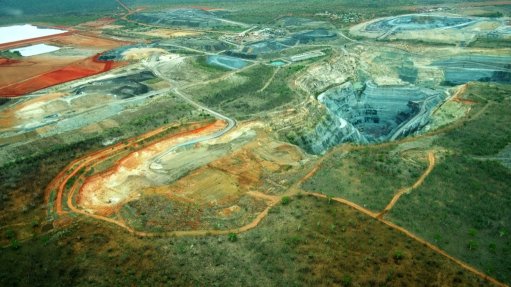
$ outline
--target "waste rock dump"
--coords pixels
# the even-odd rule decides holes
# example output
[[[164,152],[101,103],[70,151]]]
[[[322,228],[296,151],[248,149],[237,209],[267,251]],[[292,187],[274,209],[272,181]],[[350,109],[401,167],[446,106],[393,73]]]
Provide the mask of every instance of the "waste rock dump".
[[[151,88],[142,82],[155,79],[154,73],[147,71],[142,72],[138,73],[106,80],[96,81],[79,87],[75,89],[74,93],[77,94],[101,92],[107,92],[115,96],[119,99],[124,99],[129,98],[148,93]]]

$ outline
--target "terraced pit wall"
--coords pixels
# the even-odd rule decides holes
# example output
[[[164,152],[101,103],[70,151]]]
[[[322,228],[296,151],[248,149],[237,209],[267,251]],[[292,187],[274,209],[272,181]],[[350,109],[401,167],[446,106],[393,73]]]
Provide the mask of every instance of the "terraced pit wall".
[[[511,83],[511,57],[478,55],[462,55],[436,61],[431,64],[443,70],[445,84],[454,85],[463,84],[472,81],[497,82],[504,83]]]
[[[296,138],[296,143],[308,151],[315,154],[321,154],[331,147],[344,142],[353,142],[359,144],[363,144],[393,140],[418,132],[429,123],[431,112],[445,99],[442,92],[411,86],[377,86],[371,82],[366,82],[364,90],[356,91],[351,83],[348,82],[330,89],[320,95],[318,99],[326,108],[326,117],[310,131],[303,131],[302,135]]]

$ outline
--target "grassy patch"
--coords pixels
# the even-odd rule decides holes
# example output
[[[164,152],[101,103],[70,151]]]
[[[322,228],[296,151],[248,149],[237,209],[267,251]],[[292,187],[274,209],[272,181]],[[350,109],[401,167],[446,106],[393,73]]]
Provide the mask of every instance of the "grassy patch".
[[[172,199],[163,195],[148,195],[124,205],[120,211],[120,214],[124,221],[137,230],[153,232],[162,232],[207,229],[219,229],[223,230],[233,228],[238,228],[251,222],[257,214],[263,210],[266,206],[263,201],[257,201],[247,196],[241,198],[236,202],[229,202],[225,204],[216,204],[200,205],[200,204],[177,199]],[[239,206],[239,210],[228,216],[221,212],[234,203]]]
[[[441,160],[421,187],[398,202],[389,215],[392,220],[443,248],[451,254],[477,267],[483,271],[507,283],[511,283],[511,207],[511,171],[496,161],[480,160],[481,156],[493,156],[511,142],[511,131],[508,123],[511,121],[509,93],[510,87],[484,84],[470,84],[467,94],[469,99],[477,101],[469,116],[469,121],[459,127],[440,136],[435,143],[449,150],[450,154]]]
[[[131,226],[138,230],[156,232],[161,232],[167,230],[171,230],[175,229],[182,230],[188,230],[195,219],[196,221],[195,215],[198,211],[198,206],[189,203],[177,202],[172,201],[167,197],[159,195],[144,197],[138,200],[130,202],[123,207],[120,212],[124,220]]]
[[[464,125],[449,132],[438,139],[436,143],[440,145],[464,154],[481,155],[494,155],[504,148],[507,144],[511,143],[511,115],[509,112],[511,109],[511,102],[510,100],[511,86],[505,85],[470,84],[467,94],[467,99],[477,102],[469,115],[469,120]],[[480,111],[487,105],[488,105],[484,111]],[[475,119],[473,118],[479,114]]]
[[[53,286],[63,285],[96,286],[100,285],[123,286],[132,284],[152,286],[159,285],[186,286],[194,285],[203,286],[400,286],[404,285],[421,286],[447,286],[451,285],[468,286],[489,286],[473,275],[462,270],[450,261],[378,222],[340,204],[330,204],[324,199],[303,197],[294,199],[285,207],[278,207],[280,212],[271,212],[258,228],[236,235],[182,238],[157,238],[139,239],[117,227],[85,218],[63,234],[51,233],[46,237],[36,238],[21,246],[20,250],[4,249],[0,258],[0,284],[4,286],[27,285],[40,282]]]
[[[283,68],[276,73],[272,80],[272,76],[277,68],[264,65],[258,64],[226,79],[212,84],[208,84],[207,88],[203,86],[199,86],[186,92],[195,96],[201,102],[210,107],[218,108],[229,114],[236,116],[241,119],[247,118],[251,114],[266,111],[290,103],[294,100],[294,94],[287,84],[287,80],[295,73],[303,67],[301,66],[292,66]],[[269,80],[270,82],[267,87],[263,89]]]
[[[392,152],[394,147],[378,149],[369,147],[359,151],[355,151],[345,154],[339,151],[334,153],[331,157],[326,160],[316,174],[310,179],[304,183],[303,188],[309,191],[316,192],[320,192],[333,197],[342,197],[375,211],[380,211],[388,204],[398,189],[412,185],[426,168],[426,164],[425,159],[421,156],[413,156]]]
[[[479,37],[476,41],[470,42],[469,47],[480,48],[489,48],[493,49],[500,48],[509,48],[511,45],[511,40],[502,39],[494,38],[485,38]]]
[[[207,56],[199,56],[195,61],[191,61],[191,65],[196,68],[204,71],[205,72],[211,73],[219,75],[226,72],[230,71],[230,70],[221,66],[207,64]]]
[[[497,162],[476,160],[461,155],[446,157],[433,171],[426,180],[424,185],[400,200],[391,212],[391,219],[439,246],[451,254],[475,265],[489,274],[507,282],[511,282],[511,235],[511,219],[510,215],[511,197],[511,172]]]

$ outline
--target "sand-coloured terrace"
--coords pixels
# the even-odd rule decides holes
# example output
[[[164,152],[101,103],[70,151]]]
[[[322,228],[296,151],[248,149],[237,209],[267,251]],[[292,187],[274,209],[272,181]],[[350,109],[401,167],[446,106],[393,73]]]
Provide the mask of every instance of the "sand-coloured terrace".
[[[110,126],[112,125],[103,121],[116,116],[120,113],[129,109],[130,105],[141,103],[146,103],[150,100],[152,95],[159,93],[159,90],[155,90],[146,82],[158,80],[151,72],[143,70],[120,73],[116,75],[107,75],[93,81],[82,80],[72,83],[66,88],[56,92],[42,93],[36,96],[23,98],[18,104],[4,107],[0,116],[0,144],[16,145],[70,131],[79,129],[102,122]],[[164,85],[157,88],[165,89]]]
[[[114,223],[136,234],[150,236],[164,235],[217,233],[222,234],[231,230],[243,231],[255,227],[270,209],[280,198],[268,192],[274,189],[266,185],[281,185],[268,179],[266,175],[291,174],[302,171],[301,161],[306,157],[298,148],[272,139],[266,133],[262,124],[257,122],[243,124],[220,137],[193,144],[186,144],[208,136],[228,127],[223,120],[209,123],[194,124],[179,128],[174,132],[160,139],[153,137],[166,130],[159,130],[93,153],[70,164],[67,170],[72,172],[63,172],[47,187],[47,197],[56,213],[62,215],[68,212],[79,213]],[[162,153],[167,155],[159,161],[164,168],[153,170],[151,164]],[[189,161],[198,163],[192,166],[186,165]]]
[[[153,184],[163,184],[167,181],[166,176],[151,171],[150,166],[152,159],[161,153],[180,143],[212,133],[225,127],[225,122],[218,121],[213,124],[193,131],[187,134],[183,134],[178,137],[173,137],[156,143],[142,150],[134,152],[122,160],[113,168],[108,171],[87,180],[81,189],[78,204],[85,209],[91,211],[94,209],[108,208],[116,205],[132,197],[141,188],[150,186]]]

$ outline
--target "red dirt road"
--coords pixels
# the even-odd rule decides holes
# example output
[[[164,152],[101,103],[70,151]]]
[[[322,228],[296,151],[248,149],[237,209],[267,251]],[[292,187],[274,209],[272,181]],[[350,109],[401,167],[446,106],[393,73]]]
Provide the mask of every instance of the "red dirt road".
[[[143,149],[149,149],[160,142],[173,138],[181,137],[207,132],[212,128],[218,129],[221,126],[218,121],[202,126],[187,131],[174,134],[147,144],[141,147],[142,142],[170,128],[171,126],[163,127],[119,144],[92,153],[72,162],[63,170],[58,175],[47,187],[45,193],[46,200],[49,204],[53,204],[52,210],[56,212],[59,216],[68,213],[63,208],[63,201],[66,196],[65,202],[72,213],[80,214],[111,223],[123,228],[134,235],[145,237],[168,236],[194,236],[217,235],[226,235],[230,233],[240,233],[245,232],[258,226],[261,221],[266,217],[270,209],[281,200],[281,196],[273,196],[257,192],[249,192],[248,195],[266,201],[268,205],[253,221],[241,227],[225,230],[203,230],[177,231],[162,233],[140,232],[128,226],[121,220],[114,219],[103,215],[90,213],[75,206],[75,195],[81,191],[86,182],[94,178],[99,178],[116,172],[123,163],[128,160],[132,154],[138,153]],[[88,178],[84,177],[87,171],[99,164],[103,161],[131,147],[138,147],[128,155],[117,161],[112,168]],[[66,186],[69,180],[77,175],[79,171],[84,171],[74,182],[66,195]],[[51,202],[55,196],[55,202]]]
[[[398,231],[402,233],[408,237],[422,244],[433,251],[449,259],[464,269],[476,275],[481,278],[501,287],[509,286],[487,275],[462,261],[455,258],[439,248],[438,247],[419,237],[405,229],[393,223],[382,218],[377,214],[354,203],[342,198],[329,198],[331,200],[341,203],[350,207],[376,220],[377,220],[393,229]],[[328,197],[323,194],[306,192],[306,194],[316,197],[321,198],[327,199]]]
[[[115,219],[99,215],[89,213],[74,206],[73,201],[74,194],[76,193],[84,179],[83,175],[75,181],[67,197],[67,204],[73,213],[80,214],[108,222],[123,228],[134,235],[146,237],[171,236],[181,237],[186,236],[226,235],[232,232],[237,233],[245,232],[258,226],[267,215],[270,209],[276,204],[285,196],[293,196],[303,193],[298,187],[305,180],[300,180],[291,187],[286,193],[279,196],[270,196],[262,194],[253,194],[252,196],[265,199],[269,202],[268,207],[261,213],[250,223],[242,227],[228,230],[204,230],[178,231],[162,233],[158,233],[140,232],[128,226],[123,222]],[[62,199],[66,183],[70,179],[81,169],[87,166],[93,167],[95,163],[114,154],[120,150],[131,146],[135,146],[142,141],[165,130],[165,128],[161,128],[154,131],[150,132],[121,144],[121,143],[86,156],[73,162],[57,176],[47,188],[47,201],[52,193],[58,185],[56,205],[56,210],[58,214],[63,214],[62,205]],[[325,194],[305,192],[305,194],[338,202],[355,209],[401,233],[454,262],[466,270],[498,286],[505,287],[507,285],[487,275],[462,261],[455,258],[439,248],[405,229],[393,223],[382,218],[380,215],[358,205],[343,198],[328,198]],[[433,169],[435,165],[435,161],[434,152],[428,153],[429,165],[427,169],[413,185],[411,188],[416,188],[420,186]],[[317,169],[316,165],[304,178],[309,178]],[[395,203],[399,197],[398,195],[396,200],[393,199],[389,205],[392,206],[392,201]]]
[[[55,177],[45,190],[45,196],[46,202],[50,203],[51,195],[53,191],[56,198],[54,205],[54,211],[58,214],[64,214],[65,212],[62,207],[62,203],[63,195],[67,182],[78,173],[81,169],[95,164],[118,153],[120,151],[136,146],[147,139],[151,138],[168,130],[177,127],[175,124],[170,124],[131,139],[114,145],[98,151],[93,152],[85,156],[73,161]],[[177,137],[194,131],[194,130],[171,135],[168,137]],[[208,126],[215,125],[216,122],[205,125]],[[198,127],[198,129],[205,128],[203,127]],[[160,141],[166,138],[159,140]]]
[[[436,246],[410,232],[404,228],[384,219],[383,217],[397,202],[402,195],[422,185],[427,176],[431,173],[435,166],[436,162],[434,152],[430,151],[428,154],[428,159],[429,163],[428,167],[415,183],[410,187],[401,189],[393,198],[389,204],[385,208],[382,212],[378,213],[373,212],[357,204],[343,198],[338,197],[336,198],[330,198],[323,194],[319,193],[305,192],[307,194],[315,197],[327,199],[344,204],[374,219],[379,221],[388,226],[402,233],[408,237],[420,243],[439,254],[449,259],[466,270],[473,273],[479,277],[501,287],[506,287],[507,285],[487,275],[462,261],[455,258]],[[321,162],[310,171],[304,178],[308,178],[317,171],[318,168]]]
[[[147,161],[176,144],[179,140],[183,140],[191,137],[195,137],[207,134],[211,134],[226,127],[226,123],[222,121],[216,121],[216,122],[186,131],[177,133],[140,147],[137,144],[133,144],[137,149],[119,160],[109,169],[86,178],[80,188],[78,196],[76,198],[77,203],[82,205],[90,205],[94,206],[95,212],[105,216],[109,210],[116,210],[110,206],[102,206],[101,209],[107,212],[106,214],[102,212],[98,212],[98,206],[89,202],[89,200],[100,192],[105,184],[113,177],[119,176],[120,169],[125,174],[138,169],[139,167],[147,164]],[[95,164],[100,164],[96,159]]]

